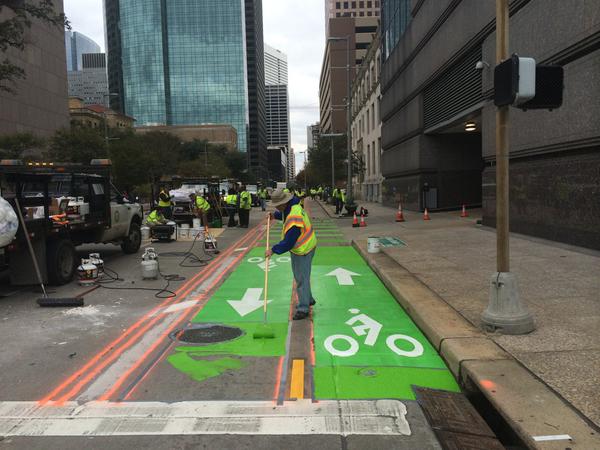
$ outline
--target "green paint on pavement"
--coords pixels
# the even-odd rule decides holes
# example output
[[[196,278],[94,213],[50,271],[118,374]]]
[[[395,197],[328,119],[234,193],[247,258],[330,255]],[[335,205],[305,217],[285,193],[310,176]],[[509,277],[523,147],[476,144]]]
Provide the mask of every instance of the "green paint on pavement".
[[[315,388],[315,397],[321,399],[362,399],[385,398],[397,398],[407,400],[416,400],[412,389],[412,385],[459,392],[459,388],[451,373],[446,370],[400,367],[356,367],[334,366],[332,367],[318,367],[314,368]]]
[[[411,388],[413,384],[442,389],[457,390],[458,386],[439,355],[418,328],[356,251],[350,247],[325,247],[317,249],[313,264],[312,289],[318,304],[313,313],[316,365],[314,375],[317,398],[413,398]],[[379,377],[365,377],[360,369],[378,368]],[[371,378],[380,378],[378,386]]]
[[[406,246],[406,243],[400,239],[396,237],[384,236],[386,237],[380,237],[379,239],[379,243],[381,247],[401,247]]]
[[[199,354],[192,352],[178,352],[169,356],[168,360],[171,365],[180,371],[186,374],[195,381],[203,381],[206,379],[216,377],[229,370],[236,370],[242,368],[245,364],[242,360],[228,357],[217,359],[194,359]]]

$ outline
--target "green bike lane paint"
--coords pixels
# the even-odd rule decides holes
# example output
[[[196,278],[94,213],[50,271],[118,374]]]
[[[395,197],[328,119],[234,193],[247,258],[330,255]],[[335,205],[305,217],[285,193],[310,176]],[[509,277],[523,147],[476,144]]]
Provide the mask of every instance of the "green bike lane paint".
[[[313,294],[318,303],[313,312],[315,365],[313,371],[315,399],[361,399],[394,398],[408,400],[414,399],[413,385],[458,392],[459,388],[451,373],[430,343],[358,253],[351,247],[318,247],[313,263],[312,284]]]
[[[252,334],[263,322],[263,296],[265,265],[264,248],[257,247],[250,251],[211,298],[206,305],[192,320],[192,324],[218,324],[238,328],[243,332],[242,336],[231,341],[202,345],[178,345],[167,359],[170,364],[193,379],[199,381],[218,376],[227,371],[240,369],[246,366],[245,357],[281,357],[285,356],[293,281],[289,255],[273,256],[269,267],[268,314],[268,322],[275,332],[275,339],[253,339]]]

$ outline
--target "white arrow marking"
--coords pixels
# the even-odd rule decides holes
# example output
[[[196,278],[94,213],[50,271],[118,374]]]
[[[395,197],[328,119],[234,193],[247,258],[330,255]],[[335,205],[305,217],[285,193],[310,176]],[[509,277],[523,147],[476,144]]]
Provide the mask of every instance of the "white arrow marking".
[[[261,297],[263,290],[262,288],[248,288],[245,293],[241,300],[228,300],[228,303],[235,309],[238,314],[243,317],[258,309],[263,306],[263,302],[261,299]],[[269,303],[273,300],[267,300],[267,303]]]
[[[354,285],[353,281],[352,276],[360,276],[362,275],[347,270],[342,268],[338,268],[333,271],[325,275],[328,276],[335,276],[337,279],[339,285]]]

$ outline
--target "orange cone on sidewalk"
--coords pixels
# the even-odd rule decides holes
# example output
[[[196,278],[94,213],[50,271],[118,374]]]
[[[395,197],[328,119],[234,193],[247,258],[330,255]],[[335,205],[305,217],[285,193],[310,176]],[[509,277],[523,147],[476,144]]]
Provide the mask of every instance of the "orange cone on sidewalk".
[[[404,222],[405,220],[403,216],[403,213],[402,208],[400,203],[396,215],[396,217],[395,221],[398,222]]]
[[[462,211],[460,217],[464,218],[469,216],[468,215],[468,214],[466,210],[466,207],[463,203],[462,207]]]
[[[354,213],[352,227],[359,227],[359,225],[356,213],[355,211]]]
[[[366,227],[367,225],[365,221],[364,214],[365,213],[361,214],[360,228],[361,227]]]
[[[431,220],[430,216],[429,215],[428,210],[429,209],[425,208],[423,218],[423,220],[427,221]]]

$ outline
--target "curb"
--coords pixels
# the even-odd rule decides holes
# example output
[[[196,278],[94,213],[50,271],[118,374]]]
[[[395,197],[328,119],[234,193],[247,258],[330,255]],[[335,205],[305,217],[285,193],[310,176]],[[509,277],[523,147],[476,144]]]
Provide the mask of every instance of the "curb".
[[[527,446],[532,449],[554,450],[577,449],[584,450],[600,449],[600,434],[568,404],[479,329],[475,327],[432,290],[384,253],[371,254],[367,252],[366,244],[352,240],[353,246],[382,281],[440,354],[463,389],[472,392],[481,392]],[[556,440],[559,435],[569,435],[571,440]],[[551,440],[539,441],[533,437],[544,437]]]

